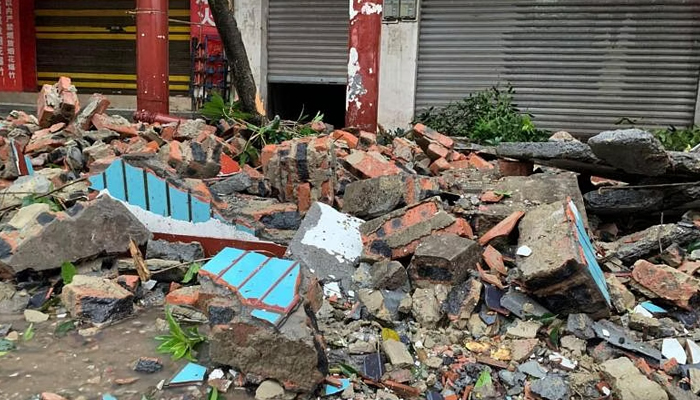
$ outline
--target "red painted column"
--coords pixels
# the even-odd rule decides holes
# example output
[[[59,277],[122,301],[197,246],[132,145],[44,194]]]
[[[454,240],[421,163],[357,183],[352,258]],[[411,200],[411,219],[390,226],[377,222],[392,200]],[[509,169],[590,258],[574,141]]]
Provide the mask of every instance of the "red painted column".
[[[346,102],[346,125],[359,128],[366,131],[375,132],[377,128],[379,83],[379,73],[380,41],[382,17],[382,0],[371,1],[365,0],[351,0],[350,5],[349,50],[347,91]]]
[[[169,110],[169,49],[168,26],[168,0],[137,0],[136,20],[137,92],[137,111],[147,110],[151,112],[167,114]]]

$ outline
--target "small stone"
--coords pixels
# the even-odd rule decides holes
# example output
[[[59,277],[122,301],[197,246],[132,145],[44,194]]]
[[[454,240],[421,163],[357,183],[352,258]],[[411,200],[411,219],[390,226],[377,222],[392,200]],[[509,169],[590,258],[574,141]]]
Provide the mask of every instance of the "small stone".
[[[659,333],[661,326],[661,322],[657,319],[652,317],[648,317],[638,313],[630,313],[630,320],[628,325],[630,329],[636,330],[642,332],[655,336]]]
[[[371,274],[372,285],[374,289],[396,290],[404,287],[408,280],[408,276],[406,270],[401,263],[394,261],[387,261],[380,261],[371,266],[369,273]]]
[[[609,360],[600,365],[601,371],[607,382],[611,384],[616,397],[622,400],[668,400],[668,395],[660,385],[650,380],[640,372],[630,360],[625,357]]]
[[[24,316],[26,321],[32,323],[39,323],[47,321],[49,319],[49,315],[36,310],[30,310],[28,309],[24,311]]]
[[[5,339],[9,340],[14,342],[19,340],[19,333],[16,331],[12,331],[5,336]]]
[[[430,368],[436,369],[441,367],[443,364],[443,359],[439,357],[429,357],[424,363]]]
[[[536,378],[542,378],[546,377],[548,371],[536,361],[532,360],[522,364],[517,367],[520,372]]]
[[[478,339],[485,336],[491,336],[495,331],[496,324],[489,326],[485,324],[477,312],[471,315],[467,324],[468,329],[473,338]]]
[[[700,369],[694,368],[689,368],[688,372],[690,380],[691,387],[691,391],[695,394],[700,394]]]
[[[158,358],[146,357],[140,357],[135,363],[133,367],[133,371],[144,373],[154,373],[159,371],[163,368],[163,364]]]
[[[381,390],[381,389],[377,391],[376,396],[376,400],[400,400],[399,397],[392,393],[386,390]]]
[[[441,302],[436,298],[436,287],[425,289],[416,289],[412,297],[412,312],[417,321],[425,328],[436,328],[442,317],[442,311],[440,306]]]
[[[542,326],[541,322],[535,321],[526,321],[518,320],[515,325],[513,325],[507,328],[507,335],[511,337],[526,339],[531,339],[536,337],[539,330]]]
[[[255,400],[289,400],[294,398],[294,395],[286,393],[284,389],[280,384],[275,381],[271,380],[265,380],[258,387],[255,393]]]
[[[66,398],[57,394],[48,392],[45,392],[41,394],[41,400],[66,400]]]
[[[377,348],[376,343],[373,343],[365,341],[356,341],[358,342],[351,343],[348,347],[348,354],[367,354],[376,352]]]
[[[623,313],[635,307],[636,301],[634,296],[616,276],[612,274],[606,274],[605,278],[607,282],[612,304],[619,313]]]
[[[383,349],[392,365],[402,367],[413,365],[414,360],[405,345],[401,342],[394,340],[385,340],[382,344]]]
[[[578,355],[583,354],[586,350],[586,341],[579,339],[574,336],[568,335],[562,337],[560,341],[563,348],[571,351]]]
[[[595,332],[593,329],[593,320],[586,314],[569,314],[567,321],[566,330],[575,336],[580,339],[587,340],[591,339],[595,337]]]
[[[542,399],[545,400],[567,400],[571,397],[569,386],[562,377],[556,376],[548,376],[543,379],[535,380],[531,385],[531,391]]]

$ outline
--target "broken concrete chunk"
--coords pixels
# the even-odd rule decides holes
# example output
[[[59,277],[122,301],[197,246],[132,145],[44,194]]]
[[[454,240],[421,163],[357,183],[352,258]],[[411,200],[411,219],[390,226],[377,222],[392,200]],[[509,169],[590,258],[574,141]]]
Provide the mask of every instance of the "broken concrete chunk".
[[[144,244],[150,239],[151,233],[119,202],[106,196],[93,201],[78,203],[65,212],[39,214],[36,220],[41,227],[35,234],[20,240],[18,231],[0,232],[0,269],[8,269],[16,273],[28,269],[39,271],[60,267],[62,263],[68,261],[72,262],[99,255],[123,253],[128,250],[131,238],[138,244]]]
[[[417,287],[426,287],[437,283],[449,285],[456,285],[464,282],[470,270],[476,270],[476,265],[480,258],[481,247],[475,241],[452,234],[445,234],[425,237],[417,247],[408,270],[409,276],[413,285]]]
[[[632,276],[634,280],[645,288],[651,291],[663,299],[673,302],[680,307],[690,310],[694,306],[698,305],[700,300],[699,294],[700,288],[700,280],[694,278],[684,273],[665,265],[656,265],[644,260],[638,260],[634,265]]]
[[[405,344],[399,341],[393,340],[386,340],[382,342],[382,347],[384,351],[391,364],[397,367],[408,367],[413,365],[413,358],[409,352]]]
[[[557,376],[548,376],[542,379],[536,380],[532,383],[530,388],[533,393],[543,400],[566,400],[570,399],[571,395],[569,384],[565,381],[563,377]]]
[[[80,318],[89,320],[95,323],[101,323],[123,319],[133,312],[133,294],[116,283],[112,281],[98,277],[79,275],[75,275],[72,282],[64,287],[61,296],[62,302],[73,318]]]
[[[407,286],[408,278],[406,269],[404,268],[402,264],[396,261],[383,260],[377,262],[370,267],[369,272],[371,279],[371,284],[374,289],[396,290]]]
[[[327,205],[316,202],[311,206],[288,248],[287,254],[290,258],[298,261],[315,273],[323,281],[340,280],[343,288],[346,292],[351,289],[351,279],[362,252],[362,239],[359,228],[363,221],[339,212]]]
[[[605,277],[610,294],[612,304],[618,313],[623,313],[634,308],[636,301],[634,296],[620,280],[613,274],[606,274]]]
[[[60,77],[57,83],[53,85],[44,84],[37,98],[37,116],[39,124],[42,128],[46,128],[54,124],[63,122],[67,124],[73,121],[80,109],[80,105],[77,94],[77,89],[72,85],[70,77]]]
[[[587,142],[594,154],[605,162],[612,166],[620,169],[627,173],[651,176],[663,175],[670,165],[670,159],[660,141],[651,133],[638,129],[622,129],[624,130],[606,131],[590,138]]]
[[[665,248],[674,243],[684,246],[696,240],[700,239],[700,230],[676,224],[665,224],[651,227],[639,232],[634,233],[620,238],[616,241],[612,243],[600,243],[600,245],[605,252],[606,256],[617,258],[625,263],[633,263],[642,258],[658,253],[660,246]]]
[[[376,218],[388,213],[400,207],[409,206],[439,194],[440,190],[437,179],[400,174],[380,177],[352,182],[346,186],[343,198],[343,211],[352,215],[362,218]]]
[[[609,315],[609,306],[610,300],[603,274],[595,259],[595,253],[580,217],[572,201],[544,205],[528,212],[521,222],[519,228],[520,232],[519,245],[531,247],[533,254],[529,257],[520,257],[517,261],[525,287],[554,312],[566,314],[583,312],[600,317]]]
[[[412,314],[421,325],[428,328],[435,329],[441,321],[443,316],[443,311],[440,305],[444,299],[448,296],[447,288],[442,285],[434,285],[432,288],[416,289],[412,297]]]
[[[204,258],[204,251],[200,243],[194,242],[187,243],[177,242],[171,242],[163,240],[150,240],[147,245],[146,259],[152,259],[150,258],[186,262],[192,262],[196,260],[200,260]]]
[[[442,308],[447,315],[452,325],[459,329],[465,329],[471,316],[474,312],[481,298],[481,294],[483,285],[478,279],[471,279],[453,287],[449,293],[446,301],[442,304]]]
[[[244,172],[239,172],[223,180],[217,182],[210,187],[210,190],[220,196],[232,195],[236,193],[241,193],[247,191],[253,183],[249,175]]]
[[[566,331],[572,334],[576,337],[580,339],[587,340],[594,338],[596,335],[593,329],[593,325],[594,321],[586,314],[581,313],[579,314],[570,314],[567,319]]]
[[[507,335],[510,337],[522,339],[532,339],[536,337],[539,330],[542,326],[542,323],[535,321],[527,321],[519,320],[514,324],[507,328]]]
[[[92,126],[92,117],[96,114],[102,114],[106,112],[111,102],[106,97],[101,94],[95,93],[90,98],[86,106],[81,110],[76,119],[76,125],[83,130],[89,130]]]
[[[623,357],[607,361],[600,365],[601,371],[607,381],[612,385],[614,394],[621,400],[668,400],[668,395],[661,386],[645,377],[628,358]]]
[[[433,198],[416,205],[410,206],[397,210],[378,218],[366,222],[360,226],[364,245],[364,256],[371,259],[391,258],[396,259],[407,257],[413,254],[423,238],[433,235],[452,233],[464,237],[472,237],[471,229],[465,220],[456,218],[442,210],[439,199]]]

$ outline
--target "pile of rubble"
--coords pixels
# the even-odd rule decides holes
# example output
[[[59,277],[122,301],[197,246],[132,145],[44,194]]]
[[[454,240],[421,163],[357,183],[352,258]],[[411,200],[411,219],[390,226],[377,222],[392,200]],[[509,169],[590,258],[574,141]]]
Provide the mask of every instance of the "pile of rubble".
[[[313,394],[351,399],[393,399],[425,396],[429,400],[486,399],[693,399],[700,391],[700,332],[698,313],[700,256],[700,215],[694,211],[700,154],[666,152],[651,134],[636,130],[604,132],[584,144],[561,132],[545,143],[507,143],[490,149],[469,145],[418,124],[407,135],[382,146],[374,133],[311,125],[319,134],[263,147],[257,168],[233,161],[246,143],[242,127],[217,128],[195,119],[149,124],[106,115],[109,100],[96,94],[82,110],[68,78],[40,92],[37,118],[16,111],[1,124],[2,194],[0,236],[0,314],[39,308],[60,289],[62,302],[53,314],[66,310],[75,319],[101,326],[144,308],[166,304],[173,313],[208,325],[207,365],[188,364],[219,391],[248,388],[261,400],[283,399]],[[65,286],[55,274],[65,262],[75,263],[79,273]],[[183,279],[194,262],[202,262],[196,279]]]

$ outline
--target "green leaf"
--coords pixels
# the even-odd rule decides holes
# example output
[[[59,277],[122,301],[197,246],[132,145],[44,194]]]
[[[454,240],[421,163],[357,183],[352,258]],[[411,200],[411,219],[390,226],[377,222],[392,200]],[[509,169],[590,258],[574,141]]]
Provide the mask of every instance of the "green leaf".
[[[6,339],[0,339],[0,351],[7,352],[15,349],[15,343]]]
[[[560,321],[553,324],[552,325],[550,329],[549,335],[549,339],[551,343],[555,348],[559,348],[559,342],[561,327],[563,323],[564,322]]]
[[[512,196],[512,191],[494,191],[494,194],[498,195],[496,196],[501,196],[509,198]]]
[[[486,386],[488,386],[492,385],[492,379],[490,371],[488,369],[484,369],[479,376],[479,377],[474,387],[476,389]]]
[[[219,398],[218,391],[215,387],[211,387],[210,394],[209,392],[208,400],[218,400]]]
[[[61,276],[65,285],[70,284],[72,281],[77,272],[75,265],[70,262],[64,262],[61,267]]]
[[[356,369],[349,365],[344,363],[342,363],[338,365],[338,366],[343,374],[347,376],[348,377],[355,376],[359,375],[359,373]]]
[[[2,357],[9,353],[10,352],[5,351],[1,351],[3,352],[0,352],[0,357]]]
[[[63,322],[58,325],[55,330],[54,333],[57,337],[63,337],[67,335],[70,331],[76,330],[76,327],[74,321],[70,320]]]
[[[30,323],[28,327],[25,330],[22,336],[23,341],[27,342],[28,341],[29,341],[34,337],[35,333],[34,328],[34,324]]]
[[[201,268],[201,264],[197,263],[192,263],[194,264],[191,264],[186,273],[182,281],[182,283],[186,284],[192,281],[192,280],[198,273]]]

